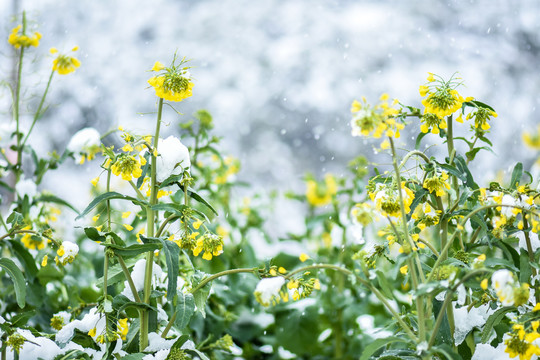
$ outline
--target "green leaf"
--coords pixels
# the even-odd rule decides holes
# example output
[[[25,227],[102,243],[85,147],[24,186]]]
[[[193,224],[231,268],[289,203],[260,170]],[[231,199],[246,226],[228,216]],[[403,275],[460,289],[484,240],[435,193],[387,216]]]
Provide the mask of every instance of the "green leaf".
[[[18,225],[23,224],[24,220],[24,217],[18,212],[14,211],[8,216],[7,220],[6,218],[7,223],[11,224],[14,226]]]
[[[79,211],[72,205],[66,201],[58,197],[51,194],[44,194],[46,195],[42,195],[35,201],[42,202],[50,202],[65,206],[69,208],[75,212],[75,213],[79,214]]]
[[[437,164],[443,169],[450,174],[455,176],[462,181],[466,181],[466,176],[459,170],[455,167],[451,165],[440,163]]]
[[[205,354],[200,351],[196,349],[187,349],[183,350],[187,353],[191,353],[193,355],[197,356],[202,360],[210,360]]]
[[[429,133],[426,133],[420,132],[417,137],[416,139],[415,146],[415,150],[419,150],[420,148],[421,140]]]
[[[167,203],[169,204],[157,204],[152,206],[153,211],[154,210],[161,211],[167,211],[172,213],[181,215],[185,209],[188,209],[189,207],[185,205],[181,204]]]
[[[187,335],[182,335],[175,341],[176,342],[172,345],[171,350],[176,349],[180,349],[183,345],[189,338],[189,336]]]
[[[381,289],[388,299],[394,299],[392,288],[389,283],[385,276],[383,271],[379,270],[376,271],[378,281]]]
[[[376,339],[369,344],[369,345],[365,347],[359,360],[367,360],[378,350],[382,347],[390,344],[396,342],[407,342],[407,340],[402,338],[396,337],[386,337],[388,338],[384,338]]]
[[[38,272],[38,268],[37,267],[33,256],[29,252],[21,243],[20,241],[12,240],[8,240],[9,244],[10,244],[15,255],[19,260],[24,268],[26,274],[29,280],[30,281],[34,279]]]
[[[149,204],[146,201],[140,200],[136,198],[115,192],[108,192],[103,194],[102,194],[95,198],[87,207],[82,213],[77,216],[75,220],[77,220],[83,217],[87,214],[93,209],[100,203],[107,200],[118,199],[132,201],[135,205],[146,206]]]
[[[479,186],[475,183],[471,173],[467,166],[466,162],[461,155],[456,155],[454,159],[454,161],[458,169],[463,175],[465,178],[464,184],[468,187],[474,190],[479,189]]]
[[[443,344],[435,346],[431,349],[436,353],[444,355],[445,358],[449,360],[463,360],[461,356],[454,351],[451,345],[447,344]]]
[[[449,344],[453,345],[454,343],[453,335],[450,327],[446,310],[445,311],[441,325],[436,335],[435,340],[437,344]],[[433,299],[432,303],[433,307],[433,312],[437,317],[440,312],[442,308],[443,302]]]
[[[217,216],[218,216],[218,214],[216,210],[203,198],[192,189],[188,189],[188,195],[195,200],[201,203],[207,207]]]
[[[94,227],[87,227],[83,229],[85,233],[90,240],[103,242],[105,239],[105,237],[99,234],[99,231]]]
[[[167,293],[167,300],[173,300],[174,297],[177,291],[177,282],[179,271],[179,260],[180,248],[175,242],[160,238],[158,238],[162,245],[162,253],[164,253],[166,262],[168,278]]]
[[[55,360],[77,360],[86,359],[90,360],[91,359],[89,355],[85,352],[80,350],[74,349],[67,351],[66,353],[57,355],[54,359]],[[127,357],[123,357],[123,359],[127,359]]]
[[[148,252],[152,252],[161,248],[161,245],[157,243],[149,243],[147,244],[136,244],[125,247],[120,245],[110,244],[106,244],[106,247],[111,248],[115,254],[122,256],[125,258],[129,258],[134,257],[142,253]]]
[[[178,297],[175,311],[176,313],[175,325],[178,330],[182,330],[188,325],[191,318],[195,312],[195,306],[194,295],[187,293],[189,294],[178,293]]]
[[[26,281],[22,272],[11,259],[5,258],[0,258],[0,265],[9,275],[14,283],[15,292],[16,296],[17,303],[20,308],[24,308],[26,303]]]
[[[519,161],[515,166],[512,173],[509,189],[513,190],[517,189],[517,186],[519,183],[523,174],[523,164]]]
[[[37,311],[35,310],[30,310],[32,311],[28,311],[15,315],[11,320],[11,326],[14,328],[25,326],[28,321],[28,320],[36,315]]]
[[[529,283],[531,275],[532,275],[532,269],[530,265],[529,264],[529,257],[527,252],[523,248],[520,253],[520,274],[519,276],[520,282],[525,283]]]
[[[501,322],[505,317],[506,313],[518,310],[513,306],[511,307],[504,307],[496,311],[496,312],[489,316],[488,320],[487,320],[481,335],[480,343],[487,343],[489,339],[491,334],[491,330]]]
[[[209,295],[211,288],[211,281],[203,287],[198,290],[193,294],[197,311],[200,312],[203,317],[207,317],[206,316],[205,308],[207,299]],[[196,271],[196,272],[192,277],[192,287],[195,287],[208,275],[200,271]]]
[[[148,354],[142,353],[133,353],[135,354],[130,354],[123,356],[122,357],[123,360],[142,360],[143,357],[147,355]]]

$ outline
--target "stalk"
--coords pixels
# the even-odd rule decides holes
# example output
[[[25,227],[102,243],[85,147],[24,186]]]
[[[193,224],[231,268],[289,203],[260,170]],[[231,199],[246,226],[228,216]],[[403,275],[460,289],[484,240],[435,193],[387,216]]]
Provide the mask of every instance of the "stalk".
[[[17,76],[16,85],[15,97],[14,112],[14,116],[16,123],[16,130],[17,152],[17,160],[15,168],[15,185],[17,184],[20,178],[21,173],[22,169],[22,152],[19,133],[20,125],[20,96],[22,76],[22,68],[23,64],[24,52],[25,47],[21,46],[19,57]],[[25,34],[26,28],[26,15],[23,10],[22,33]]]
[[[151,185],[150,206],[147,207],[147,237],[154,237],[155,215],[153,208],[151,207],[157,203],[156,169],[156,157],[155,155],[157,152],[163,105],[163,98],[159,98],[157,118],[156,129],[153,144],[153,148],[151,162]],[[152,273],[153,269],[154,253],[149,251],[146,256],[146,261],[143,298],[144,302],[148,304],[150,299]],[[141,314],[141,320],[139,350],[142,351],[148,346],[148,337],[149,315],[148,311],[144,310]]]

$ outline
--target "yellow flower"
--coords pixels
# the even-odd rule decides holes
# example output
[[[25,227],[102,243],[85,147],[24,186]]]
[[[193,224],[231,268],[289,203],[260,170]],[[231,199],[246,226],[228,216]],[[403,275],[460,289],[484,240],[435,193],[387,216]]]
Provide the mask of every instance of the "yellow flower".
[[[400,273],[403,275],[407,275],[408,271],[408,265],[403,265],[405,266],[400,267]]]
[[[128,211],[126,212],[122,212],[122,218],[125,219],[129,217],[131,213],[132,212]]]
[[[422,100],[422,103],[425,107],[425,114],[433,114],[441,119],[452,114],[462,107],[462,105],[465,100],[455,89],[456,84],[453,77],[449,81],[437,80],[438,85],[426,86],[420,88],[421,95],[426,98]],[[436,82],[433,74],[429,73],[428,82]]]
[[[132,231],[133,229],[133,227],[131,225],[127,224],[123,224],[123,225],[128,231]]]
[[[33,36],[29,36],[19,33],[22,28],[22,25],[18,25],[17,27],[13,28],[8,38],[8,43],[15,47],[16,49],[28,47],[32,46],[36,47],[39,46],[39,41],[42,36],[40,32],[35,32]]]
[[[159,62],[155,63],[151,70],[155,72],[163,72],[149,79],[148,82],[155,90],[157,96],[166,100],[179,102],[187,98],[192,96],[192,89],[194,85],[191,80],[191,76],[189,71],[189,67],[180,67],[187,62],[184,57],[180,62],[181,63],[175,66],[175,58],[170,68],[167,68]]]
[[[134,178],[139,178],[142,174],[142,167],[141,169],[142,161],[140,156],[138,161],[134,156],[125,154],[120,154],[115,163],[111,167],[112,173],[117,176],[121,176],[123,180],[130,181]]]
[[[325,177],[324,184],[311,180],[307,181],[306,197],[309,204],[316,207],[325,205],[329,204],[334,196],[337,192],[337,184],[335,178],[330,174],[326,174]]]
[[[92,185],[95,187],[96,187],[99,181],[100,177],[99,176],[94,178],[91,181]]]
[[[222,237],[214,234],[206,233],[197,240],[196,244],[193,250],[193,255],[198,256],[202,251],[203,253],[202,258],[206,260],[211,260],[213,256],[219,256],[223,251],[223,241]]]
[[[487,290],[488,286],[488,280],[487,278],[482,280],[480,285],[483,290]]]
[[[30,249],[39,250],[43,249],[46,245],[48,241],[44,238],[39,236],[32,233],[24,233],[23,237],[22,237],[21,241],[26,248]],[[26,226],[23,230],[30,230],[31,228],[30,226]]]
[[[129,329],[128,322],[128,318],[118,319],[118,324],[117,328],[119,335],[122,340],[126,340],[128,331]]]
[[[431,177],[425,179],[423,186],[425,188],[431,193],[435,192],[436,196],[440,197],[444,195],[445,191],[450,189],[450,185],[447,180],[448,180],[448,175],[445,171],[440,174],[441,175],[435,174]]]
[[[41,261],[41,266],[43,267],[47,266],[48,260],[48,255],[45,255],[43,258],[42,263]]]
[[[193,226],[194,229],[198,230],[203,223],[203,221],[198,219],[197,221],[193,222],[192,226]]]
[[[301,254],[300,254],[299,258],[301,262],[304,262],[310,258],[307,254],[303,253]]]
[[[66,75],[75,71],[80,65],[80,61],[76,58],[68,55],[60,54],[53,61],[53,66],[52,70],[56,72],[61,75]],[[52,48],[51,51],[53,54],[57,52],[55,48]],[[76,51],[79,47],[74,47],[71,51]]]

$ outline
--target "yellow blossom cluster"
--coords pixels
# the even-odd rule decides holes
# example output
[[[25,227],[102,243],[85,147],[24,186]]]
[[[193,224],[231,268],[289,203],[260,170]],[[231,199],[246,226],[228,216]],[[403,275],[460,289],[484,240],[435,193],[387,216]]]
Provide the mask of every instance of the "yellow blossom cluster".
[[[436,196],[442,197],[445,193],[445,189],[450,191],[450,185],[448,181],[448,174],[444,171],[440,172],[434,172],[431,177],[426,177],[422,186],[427,189],[431,193],[435,193]]]
[[[336,180],[334,176],[330,174],[326,174],[325,177],[324,182],[318,182],[312,179],[307,180],[306,185],[306,197],[309,204],[316,207],[323,206],[329,204],[337,193],[338,188]]]
[[[80,62],[77,58],[67,55],[63,54],[59,54],[53,61],[53,65],[52,70],[56,72],[61,75],[66,75],[73,72],[80,66]],[[55,48],[51,48],[50,51],[51,54],[57,54],[58,50]],[[74,52],[78,50],[77,46],[70,51]]]
[[[506,346],[505,352],[508,353],[509,357],[514,358],[518,356],[520,360],[530,360],[535,355],[540,355],[540,348],[536,342],[540,335],[538,332],[538,328],[540,324],[540,321],[532,321],[527,330],[523,324],[514,324],[508,338],[504,342]]]
[[[189,67],[180,67],[186,62],[184,58],[179,65],[172,64],[169,68],[165,67],[161,62],[157,61],[152,68],[151,71],[160,73],[147,81],[154,89],[157,96],[166,100],[178,102],[192,96],[192,89],[194,85],[191,80],[191,76],[189,72]]]
[[[395,186],[378,183],[375,188],[370,190],[369,193],[370,199],[374,202],[377,209],[381,212],[382,216],[401,217],[401,211],[399,193],[396,191]],[[409,213],[411,211],[410,207],[414,199],[414,192],[406,186],[405,182],[401,182],[401,191],[405,213]]]
[[[117,176],[121,176],[123,180],[130,181],[134,178],[139,178],[142,174],[142,168],[140,168],[146,164],[146,159],[142,156],[135,157],[135,156],[127,154],[120,154],[112,164],[110,159],[107,160],[105,167],[111,166],[111,170],[113,174]]]
[[[8,43],[12,45],[16,49],[28,47],[32,46],[36,47],[39,46],[39,41],[43,35],[39,32],[35,32],[34,35],[30,36],[21,33],[22,25],[18,25],[18,26],[12,29],[10,34],[8,37]]]
[[[351,112],[353,116],[351,122],[352,136],[372,136],[375,138],[379,138],[384,135],[394,138],[400,138],[400,131],[406,126],[396,118],[400,111],[394,107],[399,103],[396,98],[390,105],[388,94],[383,94],[380,98],[380,103],[372,108],[363,97],[361,102],[354,100],[351,107]]]

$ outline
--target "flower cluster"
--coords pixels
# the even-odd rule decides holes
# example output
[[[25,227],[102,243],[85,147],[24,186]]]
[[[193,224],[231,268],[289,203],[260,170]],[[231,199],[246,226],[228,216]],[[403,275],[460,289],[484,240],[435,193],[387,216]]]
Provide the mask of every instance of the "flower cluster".
[[[64,266],[68,264],[73,262],[79,251],[78,245],[72,242],[68,241],[64,241],[57,251],[57,256],[55,257],[55,261],[57,265],[61,263]]]
[[[539,321],[532,321],[528,330],[533,330],[527,332],[523,324],[517,324],[513,325],[512,330],[504,342],[506,346],[505,352],[512,358],[519,356],[519,360],[530,360],[535,355],[540,355],[540,348],[536,341],[540,336],[537,330],[540,323]]]
[[[80,62],[77,58],[67,55],[63,54],[59,54],[53,61],[53,66],[52,70],[56,72],[61,75],[66,75],[73,72],[80,66]],[[58,50],[55,48],[51,48],[50,53],[54,55],[58,53]],[[70,51],[74,52],[78,50],[77,46]]]
[[[155,90],[157,96],[166,100],[178,102],[192,96],[193,82],[189,71],[189,67],[182,67],[186,62],[185,58],[177,65],[175,65],[176,57],[171,65],[171,66],[167,68],[159,61],[155,63],[151,70],[154,72],[158,72],[158,75],[154,76],[147,81]]]
[[[316,207],[323,206],[329,204],[337,193],[337,184],[336,180],[332,174],[326,174],[325,177],[324,182],[318,182],[312,179],[307,180],[306,187],[306,197],[309,204]]]
[[[370,199],[374,202],[377,209],[381,212],[382,216],[400,217],[401,215],[400,199],[399,194],[396,190],[394,185],[389,185],[381,183],[371,184],[368,187]],[[401,187],[401,192],[405,213],[409,213],[411,211],[410,207],[414,199],[414,192],[406,186],[405,182],[401,182],[400,189]]]
[[[425,107],[424,113],[436,115],[440,119],[453,114],[462,107],[463,102],[472,100],[472,98],[465,99],[457,92],[456,87],[460,85],[459,79],[452,76],[449,81],[445,81],[440,77],[429,72],[428,81],[427,85],[421,85],[419,91],[421,96],[426,98],[422,100],[422,103]]]
[[[18,25],[18,26],[12,29],[10,34],[8,38],[8,43],[12,45],[16,49],[28,47],[32,46],[36,47],[39,46],[39,41],[42,37],[42,33],[36,32],[31,36],[26,35],[23,33],[21,33],[22,25]]]
[[[393,107],[399,103],[396,99],[390,104],[388,103],[389,97],[386,93],[380,97],[380,103],[372,108],[363,97],[362,103],[356,100],[352,101],[351,112],[353,115],[351,122],[352,136],[368,136],[372,135],[375,138],[379,138],[384,135],[395,138],[400,138],[400,131],[406,126],[396,118],[401,111]]]
[[[223,253],[223,238],[218,235],[210,233],[206,233],[198,238],[195,246],[193,249],[193,255],[198,256],[202,251],[203,253],[202,258],[206,260],[211,260],[213,256],[218,256]]]
[[[448,181],[448,174],[444,171],[440,172],[434,171],[430,177],[426,177],[422,186],[427,189],[431,193],[435,193],[435,195],[441,197],[444,195],[445,191],[450,189],[450,185]]]

